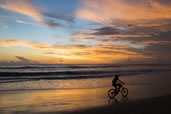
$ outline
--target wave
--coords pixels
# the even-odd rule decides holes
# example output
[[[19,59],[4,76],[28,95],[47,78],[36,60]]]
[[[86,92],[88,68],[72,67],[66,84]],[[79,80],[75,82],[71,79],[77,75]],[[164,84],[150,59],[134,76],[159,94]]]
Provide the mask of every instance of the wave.
[[[154,66],[152,67],[157,66],[171,66],[170,64],[118,64],[114,65],[110,64],[106,64],[94,65],[96,64],[92,65],[88,64],[87,65],[81,64],[83,65],[79,64],[81,65],[78,64],[74,65],[64,65],[60,64],[62,65],[20,65],[14,66],[16,65],[12,66],[14,65],[10,66],[0,66],[0,69],[49,69],[53,68],[51,69],[56,68],[60,69],[63,68],[109,68],[124,67],[130,67],[145,66]]]
[[[0,69],[27,69],[38,68],[42,68],[40,67],[28,66],[24,66],[20,67],[0,67]]]
[[[46,66],[40,65],[42,66],[18,66],[10,67],[12,66],[4,67],[0,67],[0,69],[38,69],[36,68],[40,69],[43,68],[41,69],[50,68],[103,68],[118,67],[122,67],[124,66],[114,65],[92,65],[94,66],[90,65],[74,65],[60,66],[61,65],[57,66]]]
[[[100,78],[113,77],[115,75],[131,75],[143,73],[152,72],[169,71],[171,71],[171,69],[145,69],[141,70],[124,70],[106,71],[77,71],[53,72],[0,72],[0,83],[9,83],[13,82],[28,81],[46,80],[52,80],[69,79],[78,79],[95,78]]]
[[[105,74],[100,74],[92,75],[94,74],[90,75],[73,75],[65,76],[67,75],[61,76],[33,76],[25,77],[21,76],[17,77],[8,77],[2,78],[1,76],[0,80],[0,83],[6,83],[17,82],[28,81],[32,81],[47,80],[60,80],[75,79],[81,79],[96,78],[102,78],[113,77],[114,75],[114,73],[107,73]],[[136,74],[138,73],[127,73],[127,75],[131,75]],[[122,75],[124,75],[123,73]]]
[[[151,70],[147,69],[145,70],[122,70],[106,71],[69,71],[53,72],[0,72],[0,77],[9,77],[13,76],[11,77],[16,76],[46,76],[57,75],[55,76],[60,75],[77,75],[88,74],[86,75],[94,74],[98,74],[113,73],[120,73],[118,74],[124,73],[135,72],[133,73],[138,72],[144,72],[159,71],[157,70]]]

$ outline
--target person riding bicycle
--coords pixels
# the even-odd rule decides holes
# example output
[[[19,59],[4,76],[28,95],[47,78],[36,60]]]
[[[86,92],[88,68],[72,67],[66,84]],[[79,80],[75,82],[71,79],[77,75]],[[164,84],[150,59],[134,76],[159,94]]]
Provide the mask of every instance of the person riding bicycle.
[[[108,94],[109,97],[111,98],[115,98],[116,95],[120,92],[123,97],[127,97],[128,93],[128,89],[126,87],[125,88],[123,84],[126,84],[120,80],[119,79],[119,75],[115,75],[115,77],[112,81],[112,84],[114,88],[109,89]]]
[[[115,75],[115,77],[112,82],[113,87],[115,87],[115,90],[118,90],[118,93],[122,85],[123,84],[126,84],[120,80],[119,79],[119,75]],[[121,84],[121,83],[122,83],[122,84]]]

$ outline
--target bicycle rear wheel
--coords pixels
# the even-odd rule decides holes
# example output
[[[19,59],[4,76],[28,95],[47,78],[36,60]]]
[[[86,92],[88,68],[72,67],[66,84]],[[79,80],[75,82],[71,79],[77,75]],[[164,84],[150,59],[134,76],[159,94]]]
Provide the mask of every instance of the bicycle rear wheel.
[[[108,96],[111,98],[114,98],[116,96],[115,91],[116,90],[112,88],[112,90],[111,88],[108,92]]]
[[[126,88],[122,88],[121,93],[123,97],[127,97],[128,93],[128,89]]]

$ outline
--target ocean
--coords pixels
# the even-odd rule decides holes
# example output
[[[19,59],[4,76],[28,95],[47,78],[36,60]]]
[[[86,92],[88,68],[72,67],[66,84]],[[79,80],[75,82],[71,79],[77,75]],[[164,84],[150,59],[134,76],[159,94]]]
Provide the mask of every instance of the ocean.
[[[109,65],[110,64],[90,65],[85,65],[75,64],[71,65],[61,64],[60,65],[54,64],[43,64],[39,65],[33,64],[35,65],[0,65],[0,90],[22,89],[49,89],[62,88],[60,89],[67,88],[87,88],[87,84],[85,83],[84,85],[85,79],[91,79],[90,81],[94,80],[95,82],[94,83],[90,82],[87,82],[90,87],[97,87],[98,83],[96,79],[103,78],[110,78],[115,76],[113,75],[127,76],[131,76],[137,74],[145,73],[150,72],[160,72],[158,71],[170,72],[171,70],[171,65],[156,65],[150,64],[146,65],[138,64],[131,65],[127,64]],[[98,88],[99,87],[108,86],[107,85],[101,84],[101,86],[99,84]],[[67,84],[69,83],[74,83],[72,84]],[[73,84],[77,83],[77,85]]]

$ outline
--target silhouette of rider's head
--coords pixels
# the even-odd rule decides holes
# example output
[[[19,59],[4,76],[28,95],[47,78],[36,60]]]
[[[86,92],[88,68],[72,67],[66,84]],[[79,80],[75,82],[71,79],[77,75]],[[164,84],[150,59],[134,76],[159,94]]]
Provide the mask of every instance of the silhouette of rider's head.
[[[120,75],[115,75],[115,78],[118,78],[119,76]]]

